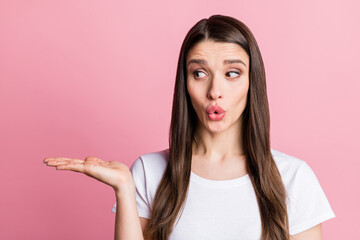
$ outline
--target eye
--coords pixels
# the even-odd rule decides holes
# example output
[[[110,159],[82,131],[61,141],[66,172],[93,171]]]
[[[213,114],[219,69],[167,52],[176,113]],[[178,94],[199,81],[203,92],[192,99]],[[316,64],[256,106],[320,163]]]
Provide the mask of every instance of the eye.
[[[196,70],[196,71],[193,72],[193,74],[195,77],[196,78],[202,78],[203,77],[207,75],[204,73],[204,72]],[[199,74],[199,76],[197,77],[196,76],[196,74]],[[202,73],[202,77],[201,75]]]
[[[230,71],[225,74],[228,76],[230,75],[230,77],[234,78],[240,75],[240,72],[234,71]]]

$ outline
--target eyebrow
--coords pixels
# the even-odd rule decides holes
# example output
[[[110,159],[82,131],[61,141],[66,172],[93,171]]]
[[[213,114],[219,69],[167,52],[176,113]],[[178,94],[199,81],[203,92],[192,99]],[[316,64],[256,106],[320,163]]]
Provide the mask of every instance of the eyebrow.
[[[245,67],[246,65],[242,60],[238,59],[232,59],[230,60],[224,60],[223,62],[224,66],[225,64],[240,63],[244,65]],[[202,59],[192,59],[188,62],[188,66],[192,63],[196,63],[200,64],[207,65],[207,61]]]

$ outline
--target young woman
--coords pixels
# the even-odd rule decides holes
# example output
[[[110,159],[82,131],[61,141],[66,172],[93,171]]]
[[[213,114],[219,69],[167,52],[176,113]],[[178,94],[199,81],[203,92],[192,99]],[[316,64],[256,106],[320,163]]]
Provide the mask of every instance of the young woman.
[[[306,162],[270,148],[269,133],[270,124],[264,67],[260,51],[252,33],[242,22],[229,16],[215,15],[207,19],[203,19],[190,29],[182,45],[178,62],[168,149],[142,155],[132,165],[129,170],[125,164],[114,161],[105,161],[91,156],[84,160],[65,158],[48,158],[44,160],[48,166],[54,166],[59,169],[81,172],[113,187],[116,195],[116,203],[112,210],[116,212],[115,229],[115,239],[187,240],[212,239],[281,240],[296,239],[321,240],[321,223],[335,216],[323,191],[314,173]]]

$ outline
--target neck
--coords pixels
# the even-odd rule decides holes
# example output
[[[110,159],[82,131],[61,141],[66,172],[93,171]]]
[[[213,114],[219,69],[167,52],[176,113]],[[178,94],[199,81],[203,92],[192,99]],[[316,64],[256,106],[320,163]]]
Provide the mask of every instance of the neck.
[[[218,133],[214,133],[205,128],[202,124],[198,124],[198,127],[195,132],[194,136],[196,141],[193,142],[193,155],[203,157],[211,161],[221,162],[230,157],[239,156],[244,155],[243,146],[241,127],[241,122],[237,122],[224,131]]]

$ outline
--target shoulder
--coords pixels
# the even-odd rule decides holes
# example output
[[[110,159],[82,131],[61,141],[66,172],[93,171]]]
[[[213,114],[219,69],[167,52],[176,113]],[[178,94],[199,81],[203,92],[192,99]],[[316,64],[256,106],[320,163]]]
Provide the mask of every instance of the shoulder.
[[[285,185],[289,183],[290,180],[298,176],[300,172],[311,170],[307,163],[305,161],[294,156],[292,156],[274,149],[270,149],[274,160],[277,166]]]
[[[131,167],[131,169],[135,169],[142,168],[147,172],[154,172],[161,173],[161,176],[166,167],[168,159],[169,149],[164,149],[164,150],[152,152],[140,155],[134,162]]]
[[[307,162],[297,157],[286,154],[277,150],[271,149],[272,156],[277,166],[288,194],[290,194],[293,192],[301,192],[305,188],[309,189],[309,185],[315,189],[320,188],[318,180],[314,172],[311,167],[307,163]]]
[[[308,229],[322,222],[334,217],[335,215],[315,174],[311,167],[303,160],[298,158],[273,149],[271,149],[273,158],[276,163],[283,181],[287,194],[287,208],[289,217],[290,229],[290,234],[293,235]]]
[[[314,186],[319,184],[318,180],[312,168],[308,164],[307,162],[297,157],[286,154],[277,150],[271,149],[272,156],[277,166],[285,186],[288,192],[295,190],[299,190],[299,185],[306,186],[307,184],[311,184]]]
[[[281,152],[272,148],[271,147],[271,152],[274,159],[278,167],[283,168],[287,168],[291,167],[295,168],[299,167],[304,164],[305,164],[305,161],[294,156],[289,155],[283,152]]]
[[[164,150],[152,152],[141,155],[135,160],[130,168],[136,187],[138,191],[143,191],[146,195],[150,203],[151,203],[156,193],[159,184],[166,168],[168,160],[169,149],[164,149]]]

